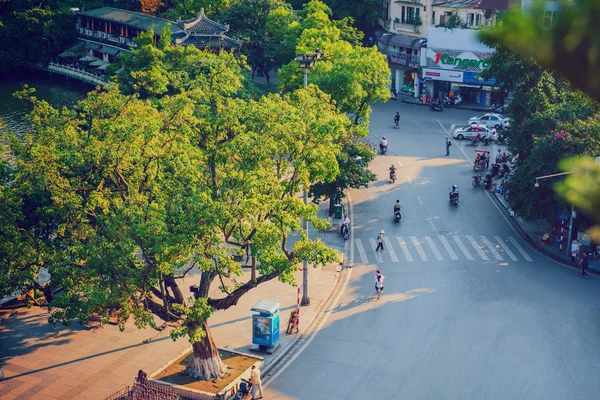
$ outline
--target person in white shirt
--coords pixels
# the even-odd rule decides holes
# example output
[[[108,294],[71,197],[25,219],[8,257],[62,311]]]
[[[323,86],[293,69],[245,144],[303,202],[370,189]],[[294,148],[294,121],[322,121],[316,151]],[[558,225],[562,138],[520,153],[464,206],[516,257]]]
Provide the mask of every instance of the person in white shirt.
[[[578,255],[580,249],[580,245],[578,241],[577,240],[573,240],[571,244],[571,254],[572,256],[571,261],[574,262]]]
[[[346,232],[349,228],[350,224],[350,221],[348,215],[345,215],[344,218],[341,228],[341,232],[342,234]]]
[[[250,381],[252,385],[252,399],[254,400],[258,399],[262,399],[263,395],[263,393],[260,370],[254,365],[253,365],[251,369],[251,374]],[[258,392],[260,393],[260,397],[256,397],[257,393]]]
[[[375,282],[375,288],[378,295],[378,297],[380,293],[383,292],[384,286],[384,281],[385,277],[381,274],[379,270],[378,270],[376,275]]]

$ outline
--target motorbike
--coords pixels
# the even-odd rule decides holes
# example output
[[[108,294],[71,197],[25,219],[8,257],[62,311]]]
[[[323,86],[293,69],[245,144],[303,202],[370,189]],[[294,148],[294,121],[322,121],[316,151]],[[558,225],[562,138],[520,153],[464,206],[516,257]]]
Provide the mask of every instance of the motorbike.
[[[484,180],[484,188],[488,190],[491,188],[492,184],[492,177],[490,173],[487,173]]]
[[[396,175],[395,171],[390,171],[390,179],[392,183],[395,183],[396,179]]]
[[[500,165],[498,164],[493,164],[492,163],[490,172],[491,176],[494,176],[498,174],[500,170]]]
[[[462,99],[459,94],[459,96],[454,97],[450,97],[446,96],[444,99],[444,103],[448,106],[456,106],[462,103]]]
[[[345,241],[349,239],[350,228],[351,230],[350,225],[342,225],[340,232],[342,235]]]
[[[480,174],[478,174],[473,176],[472,186],[475,187],[480,185],[480,182],[482,178],[482,175]]]
[[[497,144],[505,144],[506,140],[504,136],[505,135],[500,134],[494,139],[494,143]]]
[[[381,144],[379,145],[381,154],[385,154],[387,150],[387,145],[385,145],[385,146]]]
[[[504,163],[500,172],[499,178],[502,179],[506,179],[509,177],[510,173],[510,169],[506,163]]]
[[[245,398],[249,395],[251,391],[252,385],[248,380],[242,379],[241,378],[241,382],[239,388],[234,397],[234,400],[241,400]]]
[[[394,219],[395,223],[399,223],[402,217],[401,218],[401,214],[400,210],[394,210]]]
[[[451,204],[456,205],[458,204],[459,200],[459,196],[458,192],[450,192],[449,195],[449,199]],[[451,189],[448,190],[451,191]]]
[[[442,112],[443,110],[443,106],[444,105],[440,104],[431,103],[429,107],[430,110],[433,111],[437,111]]]
[[[504,113],[506,109],[506,106],[504,105],[493,104],[490,108],[490,112],[491,111],[495,113]]]

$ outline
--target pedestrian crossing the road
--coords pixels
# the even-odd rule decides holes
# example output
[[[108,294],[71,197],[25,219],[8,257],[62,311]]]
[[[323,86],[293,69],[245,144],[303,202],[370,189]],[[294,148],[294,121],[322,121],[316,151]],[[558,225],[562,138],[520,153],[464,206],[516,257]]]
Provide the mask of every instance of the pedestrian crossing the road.
[[[503,238],[499,236],[492,237],[467,235],[440,235],[438,236],[427,236],[421,237],[415,236],[403,237],[398,235],[394,238],[384,237],[384,251],[376,251],[377,241],[373,238],[369,238],[365,249],[365,245],[361,239],[355,239],[355,244],[358,254],[359,260],[362,264],[390,262],[395,263],[420,261],[424,262],[443,261],[447,259],[455,261],[462,259],[473,261],[477,260],[490,261],[511,261],[516,262],[522,260],[532,262],[533,260],[522,246],[512,237]]]

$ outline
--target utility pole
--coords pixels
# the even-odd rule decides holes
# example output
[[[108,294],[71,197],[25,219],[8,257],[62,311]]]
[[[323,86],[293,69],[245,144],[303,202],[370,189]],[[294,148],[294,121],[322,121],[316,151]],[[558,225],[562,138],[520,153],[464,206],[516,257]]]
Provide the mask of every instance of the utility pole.
[[[303,78],[304,88],[306,88],[308,84],[308,77],[307,75],[308,69],[313,67],[316,60],[319,60],[322,56],[324,52],[318,51],[313,54],[305,54],[296,56],[295,60],[299,62],[299,67],[303,69]],[[310,304],[310,301],[308,293],[308,265],[307,260],[303,260],[303,292],[301,305],[305,306]],[[308,240],[308,221],[304,218],[302,218],[303,225],[303,229]],[[306,186],[303,190],[303,201],[306,206],[308,202],[308,196],[307,189]]]

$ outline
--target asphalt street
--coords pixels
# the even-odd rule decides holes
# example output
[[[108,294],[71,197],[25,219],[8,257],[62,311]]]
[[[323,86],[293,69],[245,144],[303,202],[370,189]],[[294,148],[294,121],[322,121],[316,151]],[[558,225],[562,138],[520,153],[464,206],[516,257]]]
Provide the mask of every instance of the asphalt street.
[[[370,141],[377,143],[383,135],[390,141],[388,153],[375,159],[371,166],[379,180],[366,189],[353,190],[354,265],[349,285],[324,326],[303,353],[266,388],[265,399],[533,399],[599,399],[600,381],[596,375],[600,367],[600,281],[594,278],[582,279],[577,272],[548,260],[526,245],[512,229],[483,189],[471,187],[473,171],[467,157],[473,159],[474,147],[456,141],[451,148],[451,156],[445,157],[444,139],[452,124],[463,124],[477,112],[445,109],[443,113],[432,112],[424,107],[391,102],[375,107],[372,117]],[[385,274],[385,290],[380,300],[375,299],[374,276],[377,267]],[[449,205],[447,189],[453,184],[459,185],[461,196],[458,206]],[[399,224],[394,224],[392,206],[396,199],[401,200],[403,218]],[[375,252],[375,239],[381,228],[386,232],[385,251]],[[388,168],[393,162],[398,168],[398,181],[393,185],[388,178]],[[393,114],[401,112],[401,129],[393,128]],[[493,152],[502,147],[492,145],[487,148]]]

